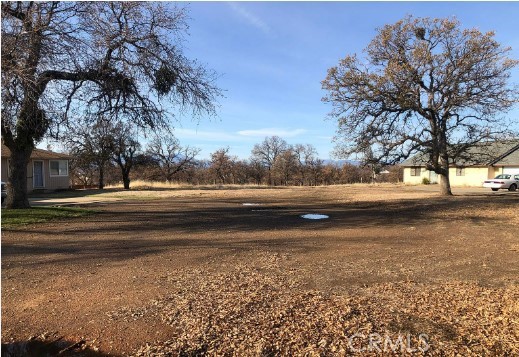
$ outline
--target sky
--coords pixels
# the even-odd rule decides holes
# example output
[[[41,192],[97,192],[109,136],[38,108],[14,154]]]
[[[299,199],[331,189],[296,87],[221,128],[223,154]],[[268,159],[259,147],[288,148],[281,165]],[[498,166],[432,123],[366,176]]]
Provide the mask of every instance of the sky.
[[[321,88],[321,82],[326,76],[327,70],[348,54],[360,54],[374,36],[378,27],[395,22],[409,14],[418,17],[441,17],[456,16],[465,28],[477,27],[483,32],[494,30],[498,41],[513,48],[512,56],[519,59],[519,41],[517,19],[519,15],[519,2],[253,2],[194,2],[188,4],[190,19],[189,35],[186,39],[186,55],[218,73],[217,85],[224,90],[224,98],[220,99],[216,118],[201,118],[197,121],[185,117],[175,124],[175,134],[183,144],[201,148],[200,158],[208,158],[211,152],[228,145],[231,154],[243,159],[249,158],[253,144],[260,143],[267,136],[278,135],[291,144],[314,144],[321,158],[331,158],[334,145],[332,141],[338,125],[326,116],[332,107],[320,100],[326,94]],[[519,70],[515,70],[511,81],[519,84]],[[519,119],[519,111],[507,114]]]
[[[332,107],[320,100],[326,94],[321,88],[321,82],[326,76],[327,70],[347,55],[355,53],[362,55],[362,51],[376,34],[376,28],[395,22],[407,15],[419,17],[441,17],[456,16],[465,28],[477,27],[483,32],[494,30],[498,41],[513,48],[512,57],[519,59],[519,41],[517,19],[519,15],[519,2],[193,2],[181,4],[189,9],[189,33],[184,44],[186,56],[219,73],[216,85],[223,90],[224,98],[220,99],[216,117],[194,120],[189,117],[177,117],[174,132],[182,144],[201,148],[200,159],[206,159],[217,149],[228,146],[231,154],[243,159],[249,158],[254,144],[262,142],[266,136],[278,135],[291,144],[314,144],[321,159],[332,159],[333,141],[337,126],[334,121],[326,118]],[[519,68],[513,71],[512,81],[519,84]],[[519,119],[519,109],[507,115]]]

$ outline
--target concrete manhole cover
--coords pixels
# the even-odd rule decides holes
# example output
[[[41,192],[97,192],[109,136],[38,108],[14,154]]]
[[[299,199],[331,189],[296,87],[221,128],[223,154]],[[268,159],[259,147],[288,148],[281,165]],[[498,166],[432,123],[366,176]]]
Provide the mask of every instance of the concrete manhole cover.
[[[328,219],[329,217],[328,215],[318,214],[304,214],[306,215],[301,215],[301,218],[308,219],[318,220],[323,219]]]

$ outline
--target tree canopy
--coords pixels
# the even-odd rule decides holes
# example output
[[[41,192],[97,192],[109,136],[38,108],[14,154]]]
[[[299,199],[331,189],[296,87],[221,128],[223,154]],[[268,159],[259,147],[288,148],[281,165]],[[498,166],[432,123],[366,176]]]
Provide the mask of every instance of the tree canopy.
[[[28,207],[26,192],[26,166],[33,148],[46,135],[56,135],[72,120],[77,118],[118,117],[144,127],[153,127],[165,125],[173,111],[191,110],[193,114],[214,113],[216,100],[221,92],[214,84],[216,75],[183,55],[182,47],[187,27],[187,11],[170,3],[146,2],[2,2],[2,42],[1,46],[2,80],[2,114],[1,127],[2,139],[12,152],[7,207]]]
[[[333,104],[333,109],[330,116],[338,121],[338,151],[343,156],[365,152],[367,144],[372,147],[371,160],[376,159],[385,163],[395,163],[417,152],[425,153],[428,159],[427,168],[439,174],[443,194],[451,194],[449,179],[449,165],[474,145],[485,140],[490,140],[514,134],[509,122],[498,114],[510,110],[518,101],[518,89],[509,83],[511,71],[519,62],[509,57],[511,48],[502,46],[495,40],[493,32],[484,33],[476,29],[463,29],[456,18],[436,19],[409,16],[395,23],[383,26],[365,50],[366,58],[359,58],[356,54],[346,56],[337,66],[330,68],[322,86],[328,92],[323,101]]]

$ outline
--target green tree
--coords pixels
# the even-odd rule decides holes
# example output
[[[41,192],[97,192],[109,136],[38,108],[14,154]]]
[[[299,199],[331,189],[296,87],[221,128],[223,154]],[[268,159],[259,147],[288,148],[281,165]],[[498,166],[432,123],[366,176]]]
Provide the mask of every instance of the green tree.
[[[497,114],[511,109],[518,99],[518,90],[508,83],[512,68],[518,64],[517,60],[509,58],[510,48],[501,46],[494,38],[494,32],[483,33],[476,29],[460,29],[460,23],[455,19],[414,18],[410,16],[393,24],[382,27],[366,49],[366,58],[360,59],[355,55],[348,55],[336,66],[329,69],[326,79],[321,83],[328,94],[323,100],[334,105],[330,116],[338,120],[339,150],[344,157],[366,149],[366,143],[372,147],[373,157],[385,164],[396,162],[418,152],[424,153],[427,160],[427,168],[440,176],[442,195],[451,195],[449,176],[449,165],[479,142],[499,138],[511,134],[509,124]]]
[[[187,28],[186,10],[168,3],[148,2],[1,2],[1,21],[2,107],[1,130],[2,140],[12,153],[9,172],[7,208],[23,208],[29,206],[26,187],[27,165],[32,151],[37,143],[48,134],[57,135],[64,125],[81,117],[96,119],[100,115],[110,114],[114,119],[123,114],[125,119],[144,127],[162,126],[167,122],[168,108],[176,110],[191,109],[195,115],[214,112],[214,103],[220,92],[214,84],[215,75],[182,54],[183,36]]]

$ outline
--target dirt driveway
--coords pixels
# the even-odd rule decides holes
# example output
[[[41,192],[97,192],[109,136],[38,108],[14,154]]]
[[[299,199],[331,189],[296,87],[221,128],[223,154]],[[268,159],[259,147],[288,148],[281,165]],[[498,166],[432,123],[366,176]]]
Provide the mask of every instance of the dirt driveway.
[[[191,353],[288,354],[303,350],[340,355],[349,341],[345,336],[341,342],[334,328],[351,334],[370,325],[370,331],[403,331],[429,333],[438,351],[512,351],[519,341],[519,289],[519,194],[504,192],[496,194],[476,189],[459,189],[455,197],[443,199],[430,187],[376,186],[346,186],[307,188],[137,191],[108,193],[111,200],[81,203],[100,212],[83,220],[66,220],[2,231],[2,342],[5,348],[18,348],[23,341],[80,341],[84,353],[93,355],[120,354],[154,355]],[[490,343],[481,337],[475,346],[465,336],[490,336],[494,327],[499,332]],[[303,220],[300,214],[315,213],[329,215],[327,220]],[[307,336],[296,327],[304,321],[310,321],[314,334]],[[485,331],[463,331],[475,323],[491,326]],[[486,311],[470,318],[475,301]],[[400,318],[405,310],[414,317],[408,321]],[[280,312],[279,326],[269,325]],[[414,299],[427,302],[427,312]],[[346,316],[338,322],[336,314]]]

